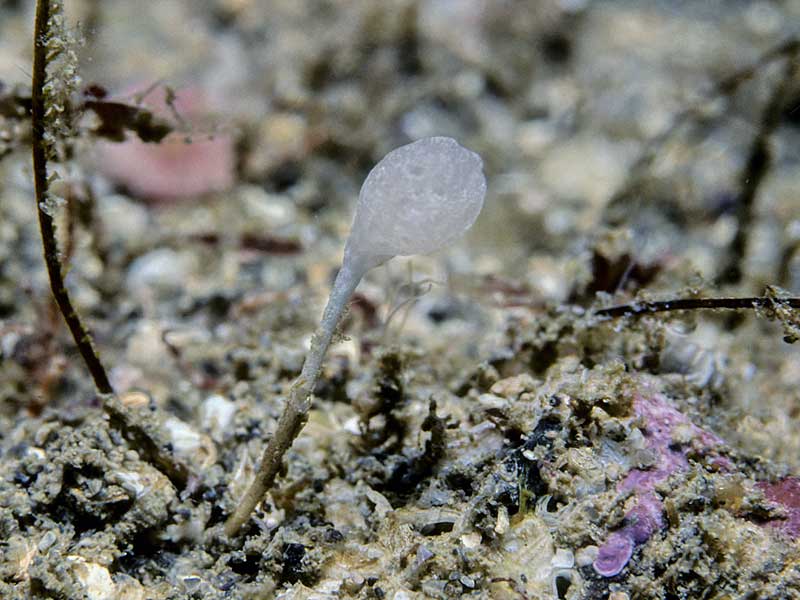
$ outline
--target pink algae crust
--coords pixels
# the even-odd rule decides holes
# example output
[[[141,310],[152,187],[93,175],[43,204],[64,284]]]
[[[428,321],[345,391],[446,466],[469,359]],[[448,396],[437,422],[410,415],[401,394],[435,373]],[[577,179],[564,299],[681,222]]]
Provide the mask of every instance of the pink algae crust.
[[[655,489],[656,485],[665,480],[674,473],[688,470],[690,465],[687,456],[689,448],[676,446],[673,439],[673,432],[677,426],[688,427],[693,439],[693,443],[702,450],[710,450],[724,442],[719,437],[691,423],[685,415],[670,405],[667,399],[658,395],[638,395],[634,402],[634,414],[645,422],[644,434],[647,448],[655,453],[657,463],[650,469],[632,469],[617,486],[618,493],[633,491],[636,505],[626,513],[623,527],[612,533],[600,547],[598,555],[593,564],[595,571],[601,576],[612,577],[620,573],[629,561],[636,546],[643,544],[656,532],[664,527],[663,504]],[[730,464],[721,456],[717,466],[725,470]]]
[[[800,479],[793,477],[788,477],[773,483],[760,482],[755,485],[762,490],[767,499],[783,508],[787,515],[785,519],[777,519],[769,521],[766,525],[774,528],[786,534],[792,539],[797,539],[800,535]]]

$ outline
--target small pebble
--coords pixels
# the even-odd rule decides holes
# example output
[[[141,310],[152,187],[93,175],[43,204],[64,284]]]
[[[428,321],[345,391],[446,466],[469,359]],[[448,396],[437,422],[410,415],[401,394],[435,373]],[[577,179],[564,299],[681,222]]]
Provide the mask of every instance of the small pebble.
[[[481,534],[476,532],[471,533],[462,535],[460,539],[463,546],[468,549],[473,549],[478,547],[481,543],[482,539]]]

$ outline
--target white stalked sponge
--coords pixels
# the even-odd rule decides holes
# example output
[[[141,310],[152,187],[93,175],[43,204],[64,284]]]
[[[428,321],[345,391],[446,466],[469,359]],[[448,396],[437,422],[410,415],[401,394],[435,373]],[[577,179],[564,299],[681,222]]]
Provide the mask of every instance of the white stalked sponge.
[[[230,536],[237,532],[272,485],[282,463],[282,458],[301,429],[311,404],[311,396],[321,372],[322,362],[342,313],[361,279],[368,270],[398,255],[424,254],[443,248],[471,227],[482,208],[486,187],[481,158],[448,137],[433,137],[417,141],[390,152],[369,173],[362,187],[350,235],[345,247],[344,259],[333,286],[319,326],[314,335],[300,375],[293,387],[277,428],[264,450],[257,475],[234,513],[225,524],[225,533]]]
[[[486,190],[486,180],[482,170],[483,164],[479,155],[459,145],[456,140],[446,137],[432,137],[416,141],[391,151],[371,170],[362,186],[350,236],[345,250],[345,261],[366,262],[369,268],[398,255],[426,254],[445,247],[471,227],[481,210]]]

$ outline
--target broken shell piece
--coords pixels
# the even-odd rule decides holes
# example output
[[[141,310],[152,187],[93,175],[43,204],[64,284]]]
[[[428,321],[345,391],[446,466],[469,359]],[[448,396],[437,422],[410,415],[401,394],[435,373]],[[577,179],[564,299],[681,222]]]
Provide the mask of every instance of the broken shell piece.
[[[145,590],[139,581],[130,576],[122,574],[115,574],[116,585],[116,590],[117,594],[114,600],[147,600],[151,597],[150,594],[146,594]]]
[[[453,509],[438,507],[427,509],[421,509],[405,507],[394,512],[398,515],[398,522],[411,525],[414,529],[423,535],[428,536],[433,536],[452,531],[461,513]]]
[[[574,555],[570,550],[561,548],[563,549],[557,549],[551,560],[551,564],[554,569],[569,569],[573,568],[575,561]]]
[[[578,567],[582,568],[591,565],[596,560],[599,549],[596,545],[589,545],[579,549],[575,555],[575,561]]]
[[[383,495],[376,491],[368,488],[365,495],[375,506],[374,514],[379,520],[383,520],[388,513],[392,512],[392,507],[388,500]]]
[[[229,483],[229,491],[232,497],[240,497],[252,476],[253,470],[253,465],[246,447],[244,447],[234,469],[234,471]]]
[[[480,406],[486,410],[502,410],[507,409],[510,405],[509,401],[502,397],[492,394],[481,394],[478,399]]]
[[[211,439],[195,430],[188,424],[176,418],[172,417],[165,420],[164,426],[168,433],[174,451],[177,457],[205,469],[216,462],[216,449]]]
[[[106,568],[99,564],[86,561],[83,557],[76,555],[70,555],[66,557],[71,567],[72,572],[79,583],[83,587],[84,597],[88,600],[115,600],[116,596],[116,586],[113,581],[109,572]]]
[[[28,569],[30,565],[37,553],[37,546],[30,541],[19,536],[12,536],[6,543],[7,546],[5,552],[3,570],[5,572],[10,572],[14,581],[23,581],[29,578]]]
[[[138,473],[125,471],[120,471],[116,473],[117,479],[123,489],[133,494],[137,498],[143,496],[146,491],[147,487],[141,479]]]
[[[493,394],[507,398],[516,398],[524,392],[533,391],[542,383],[536,381],[528,372],[518,375],[500,380],[493,384],[489,391]]]
[[[420,545],[417,549],[415,563],[418,567],[423,564],[435,556],[435,554],[431,551],[424,545]]]
[[[120,402],[127,407],[133,409],[142,409],[148,406],[150,402],[149,396],[143,392],[139,391],[130,391],[120,395]]]
[[[364,531],[367,527],[360,495],[355,486],[337,478],[330,481],[326,484],[324,492],[328,501],[325,506],[325,517],[333,526],[338,531],[346,536],[354,531]]]
[[[503,538],[500,547],[501,558],[494,568],[494,576],[498,579],[491,584],[490,597],[516,597],[509,595],[508,581],[518,581],[519,591],[532,598],[551,597],[553,570],[552,561],[555,555],[553,540],[548,527],[542,519],[535,515],[529,514],[521,520],[514,523]],[[525,575],[524,582],[519,579],[520,573]]]
[[[137,499],[141,498],[154,489],[171,485],[168,479],[162,474],[154,468],[145,465],[135,471],[120,470],[113,473],[111,478],[126,492],[132,495]]]
[[[463,546],[468,549],[473,549],[479,547],[481,543],[482,539],[481,534],[477,532],[473,532],[471,533],[465,534],[460,537],[460,540]]]
[[[358,593],[364,586],[366,580],[363,576],[358,573],[354,573],[346,578],[342,582],[342,587],[343,591],[353,594]]]
[[[508,530],[510,525],[508,511],[505,506],[501,505],[498,509],[497,519],[495,524],[494,531],[499,535],[504,535]]]
[[[208,431],[213,439],[218,442],[222,441],[226,431],[228,431],[237,409],[236,404],[220,395],[211,395],[203,403],[201,409],[201,424],[204,430]]]

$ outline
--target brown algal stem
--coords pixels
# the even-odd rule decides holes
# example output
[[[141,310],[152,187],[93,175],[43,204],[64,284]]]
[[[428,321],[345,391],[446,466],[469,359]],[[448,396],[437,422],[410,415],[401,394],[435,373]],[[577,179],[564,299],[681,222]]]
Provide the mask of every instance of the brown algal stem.
[[[663,301],[638,302],[601,309],[593,311],[594,316],[614,318],[627,317],[634,317],[661,312],[708,309],[725,310],[767,309],[777,305],[781,305],[800,310],[800,298],[746,297],[741,298],[686,298]]]
[[[34,30],[34,55],[31,96],[32,150],[35,198],[43,246],[43,252],[53,296],[99,392],[103,394],[114,393],[107,374],[94,347],[90,333],[83,323],[73,304],[64,282],[63,273],[57,245],[54,218],[45,210],[49,189],[47,170],[48,149],[45,139],[45,107],[44,88],[46,83],[48,62],[47,51],[47,39],[50,34],[49,25],[52,14],[50,0],[37,0]]]
[[[45,210],[49,189],[47,173],[48,149],[45,134],[45,107],[44,87],[47,81],[48,56],[47,41],[51,34],[50,23],[53,11],[50,0],[37,0],[34,30],[34,57],[31,98],[32,146],[35,197],[44,253],[52,294],[95,383],[104,410],[109,417],[111,426],[121,431],[145,459],[159,467],[176,487],[183,489],[191,477],[188,468],[157,443],[155,438],[115,396],[106,371],[95,351],[91,336],[76,310],[64,282],[64,275],[56,239],[54,218]]]

